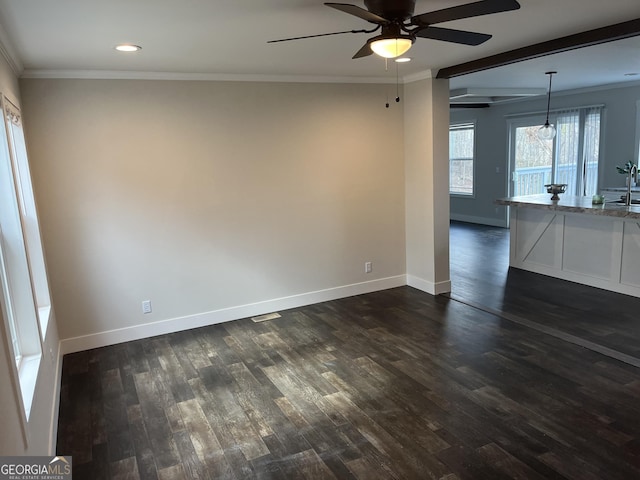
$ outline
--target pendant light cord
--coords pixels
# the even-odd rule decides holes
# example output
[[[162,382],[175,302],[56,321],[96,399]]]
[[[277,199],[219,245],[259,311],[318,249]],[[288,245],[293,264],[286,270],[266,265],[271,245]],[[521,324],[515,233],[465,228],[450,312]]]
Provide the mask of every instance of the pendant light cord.
[[[549,84],[548,97],[547,112],[545,126],[548,126],[549,124],[550,102],[551,91],[552,85],[552,77],[555,72],[546,72],[549,76]]]

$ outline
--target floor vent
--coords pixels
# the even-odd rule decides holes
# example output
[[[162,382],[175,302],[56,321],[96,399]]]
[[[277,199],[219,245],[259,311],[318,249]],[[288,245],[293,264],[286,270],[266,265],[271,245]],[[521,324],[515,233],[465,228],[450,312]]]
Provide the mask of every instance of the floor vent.
[[[282,316],[278,313],[268,313],[270,314],[266,314],[254,317],[251,318],[253,322],[257,323],[275,319],[280,318]]]

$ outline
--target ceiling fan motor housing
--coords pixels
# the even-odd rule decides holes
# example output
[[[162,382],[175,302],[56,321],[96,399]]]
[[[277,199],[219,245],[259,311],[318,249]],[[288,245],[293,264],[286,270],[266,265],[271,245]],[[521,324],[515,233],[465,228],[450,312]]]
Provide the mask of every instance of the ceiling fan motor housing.
[[[364,3],[369,11],[386,19],[392,21],[399,21],[410,18],[413,14],[415,9],[415,0],[365,0]]]

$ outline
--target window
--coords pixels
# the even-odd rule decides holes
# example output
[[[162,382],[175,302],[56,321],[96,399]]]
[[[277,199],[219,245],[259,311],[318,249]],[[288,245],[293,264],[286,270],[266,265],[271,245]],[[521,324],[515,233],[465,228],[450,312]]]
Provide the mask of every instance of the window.
[[[16,367],[15,371],[20,388],[25,417],[28,421],[35,383],[42,353],[42,347],[50,313],[50,298],[38,223],[19,109],[2,97],[2,109],[5,120],[0,123],[0,306]]]
[[[474,196],[474,181],[475,125],[472,123],[464,123],[466,124],[450,125],[449,137],[450,174],[449,176],[450,194],[470,196]]]
[[[544,117],[530,117],[511,121],[510,164],[512,175],[511,194],[515,196],[547,193],[544,185],[552,183],[567,184],[567,193],[573,195],[583,195],[590,196],[597,193],[600,144],[600,128],[602,107],[588,107],[559,112],[555,112],[550,120],[555,124],[557,132],[553,140],[539,140],[537,132],[544,122]]]
[[[37,308],[41,336],[43,341],[46,333],[50,314],[50,299],[45,264],[38,219],[36,211],[25,141],[20,112],[9,102],[5,100],[5,116],[7,120],[7,129],[11,159],[13,168],[22,225],[33,290]]]

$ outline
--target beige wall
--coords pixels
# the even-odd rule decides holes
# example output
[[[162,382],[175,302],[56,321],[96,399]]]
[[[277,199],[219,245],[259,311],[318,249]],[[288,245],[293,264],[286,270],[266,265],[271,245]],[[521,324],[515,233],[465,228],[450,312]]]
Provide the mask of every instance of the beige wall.
[[[21,83],[26,132],[60,336],[64,339],[136,326],[405,274],[405,249],[403,103],[385,110],[386,85],[365,85],[86,80],[30,80]],[[141,314],[141,300],[152,300],[153,314]],[[364,261],[373,261],[373,273],[364,274]]]
[[[449,80],[426,79],[421,81],[412,83],[405,87],[405,96],[410,99],[405,108],[406,211],[406,228],[407,274],[408,284],[432,294],[448,293],[451,289],[449,270],[449,189],[448,185],[449,163]]]
[[[59,342],[55,316],[53,312],[43,346],[43,354],[38,374],[33,402],[29,421],[23,424],[21,420],[23,417],[18,384],[12,357],[2,315],[4,310],[0,308],[0,422],[0,455],[45,455],[54,453],[54,444],[56,430],[60,367]],[[19,105],[20,94],[17,78],[4,59],[0,55],[0,92],[15,104]]]

